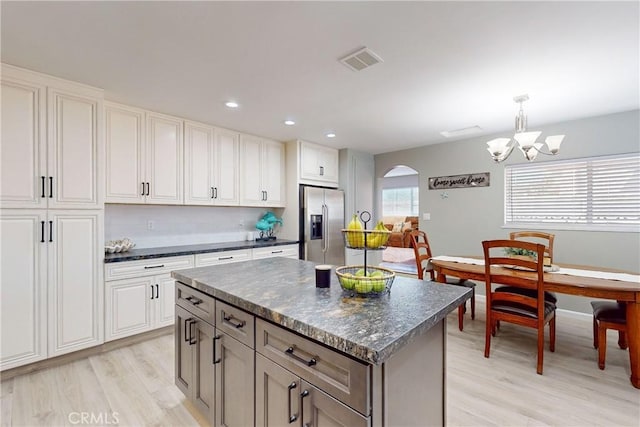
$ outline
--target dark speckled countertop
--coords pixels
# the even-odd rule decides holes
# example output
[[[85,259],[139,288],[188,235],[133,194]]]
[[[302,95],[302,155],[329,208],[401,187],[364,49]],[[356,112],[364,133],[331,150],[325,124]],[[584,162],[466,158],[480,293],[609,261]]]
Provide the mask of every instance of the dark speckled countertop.
[[[105,254],[104,262],[107,263],[149,259],[173,256],[190,255],[194,254],[215,252],[244,249],[269,247],[282,245],[297,244],[298,241],[279,239],[270,241],[243,241],[205,244],[187,245],[164,247],[135,249],[125,252],[109,254]]]
[[[320,289],[315,287],[315,263],[284,258],[273,258],[176,271],[171,273],[175,279],[214,297],[366,362],[381,365],[416,336],[423,334],[471,296],[471,289],[397,276],[388,295],[377,298],[350,297],[344,294],[333,271],[330,288]]]

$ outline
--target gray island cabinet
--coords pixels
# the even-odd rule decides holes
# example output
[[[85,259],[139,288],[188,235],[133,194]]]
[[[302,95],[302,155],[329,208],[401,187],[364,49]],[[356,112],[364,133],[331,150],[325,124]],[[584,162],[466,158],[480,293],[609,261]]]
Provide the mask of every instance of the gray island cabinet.
[[[378,298],[351,297],[343,292],[334,274],[330,288],[316,289],[314,263],[284,258],[277,258],[175,271],[171,274],[176,280],[176,384],[199,411],[215,426],[313,426],[420,426],[445,424],[445,361],[446,315],[471,296],[471,289],[397,277],[389,294]]]

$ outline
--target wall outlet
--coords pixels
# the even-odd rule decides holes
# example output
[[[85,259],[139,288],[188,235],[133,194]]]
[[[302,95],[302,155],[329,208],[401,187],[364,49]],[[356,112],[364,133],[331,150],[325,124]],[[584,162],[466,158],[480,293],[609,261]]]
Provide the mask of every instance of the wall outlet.
[[[430,213],[423,213],[423,220],[425,220],[426,221],[431,219],[431,217]]]
[[[148,221],[147,222],[147,230],[154,230],[155,226],[155,225],[154,221],[150,220]]]

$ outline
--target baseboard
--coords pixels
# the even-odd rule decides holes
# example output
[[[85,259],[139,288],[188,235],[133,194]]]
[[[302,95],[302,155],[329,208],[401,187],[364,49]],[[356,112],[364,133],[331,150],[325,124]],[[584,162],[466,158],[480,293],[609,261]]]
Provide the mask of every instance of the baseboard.
[[[0,380],[3,381],[18,376],[49,368],[63,365],[78,360],[113,350],[119,348],[131,345],[154,338],[172,333],[174,329],[173,324],[162,328],[108,342],[103,344],[56,357],[9,369],[0,373]]]

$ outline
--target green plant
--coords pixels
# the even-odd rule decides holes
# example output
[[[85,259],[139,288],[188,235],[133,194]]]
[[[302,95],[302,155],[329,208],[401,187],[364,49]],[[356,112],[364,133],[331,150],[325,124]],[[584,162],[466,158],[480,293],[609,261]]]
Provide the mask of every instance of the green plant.
[[[504,248],[504,251],[506,255],[511,255],[528,256],[534,259],[537,259],[537,254],[535,251],[518,248],[508,247],[509,248]]]

